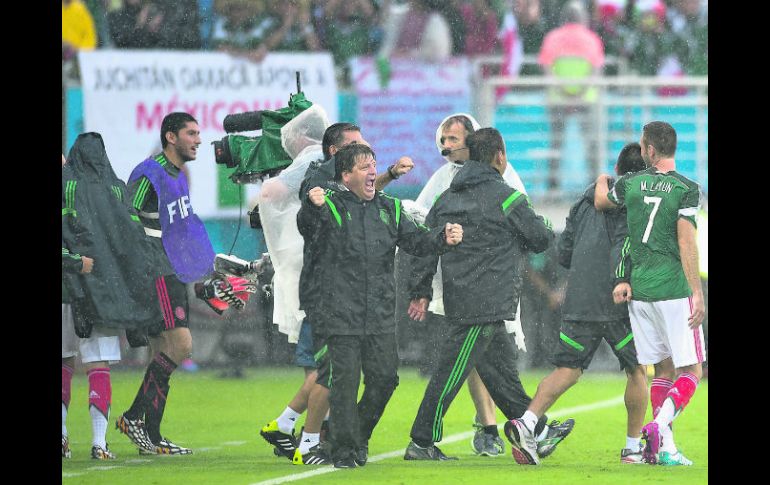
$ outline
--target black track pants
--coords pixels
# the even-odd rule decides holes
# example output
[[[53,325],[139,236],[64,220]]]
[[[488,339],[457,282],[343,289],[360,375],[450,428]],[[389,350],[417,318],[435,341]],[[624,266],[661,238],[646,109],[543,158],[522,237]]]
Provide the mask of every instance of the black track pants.
[[[440,346],[439,361],[429,382],[410,433],[413,440],[422,446],[441,441],[443,434],[443,418],[456,395],[461,388],[471,370],[475,367],[497,406],[508,419],[518,418],[526,411],[531,399],[522,386],[516,365],[517,353],[511,335],[507,333],[503,321],[470,326],[450,325],[445,339]],[[542,424],[538,423],[538,430],[542,429]],[[545,416],[540,420],[545,423]]]
[[[327,340],[331,379],[330,396],[330,434],[332,442],[334,460],[346,457],[360,447],[366,445],[388,402],[398,384],[398,359],[396,337],[395,333],[388,334],[357,336],[329,336]],[[361,400],[357,403],[358,392],[362,371],[364,376],[364,390]]]

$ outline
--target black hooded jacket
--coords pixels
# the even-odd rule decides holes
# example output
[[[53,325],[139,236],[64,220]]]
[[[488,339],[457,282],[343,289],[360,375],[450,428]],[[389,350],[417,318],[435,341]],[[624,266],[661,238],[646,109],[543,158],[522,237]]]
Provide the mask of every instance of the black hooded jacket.
[[[565,297],[562,307],[562,320],[570,321],[608,322],[628,318],[627,304],[617,305],[613,303],[612,290],[617,280],[628,281],[629,273],[623,278],[615,278],[616,269],[615,263],[619,258],[619,254],[627,232],[626,211],[624,207],[603,211],[596,210],[594,206],[595,184],[591,184],[582,196],[571,208],[566,221],[566,226],[557,244],[559,263],[569,270]]]
[[[115,175],[107,156],[102,138],[98,133],[85,133],[79,135],[70,151],[62,175],[62,234],[63,246],[73,253],[92,258],[94,263],[92,273],[63,272],[63,281],[71,299],[76,322],[118,328],[137,328],[161,319],[154,287],[155,270],[148,264],[147,252],[149,248],[147,238],[137,217],[126,200],[126,184]]]
[[[525,250],[540,253],[546,249],[555,236],[548,221],[534,212],[527,196],[507,185],[501,175],[490,165],[468,160],[454,178],[449,188],[439,196],[426,219],[426,224],[432,227],[441,226],[447,222],[457,222],[463,226],[463,241],[456,249],[441,257],[444,308],[447,320],[450,324],[470,325],[514,319],[519,295],[515,280]],[[409,282],[409,298],[432,297],[431,282],[437,266],[437,258],[432,256],[416,260]]]
[[[324,335],[362,335],[395,333],[395,296],[394,261],[396,246],[416,256],[439,253],[449,249],[445,241],[443,230],[431,230],[417,223],[405,212],[401,210],[401,201],[379,192],[369,201],[362,201],[353,192],[326,190],[326,204],[316,207],[305,199],[297,217],[297,225],[307,244],[312,244],[316,251],[312,279],[317,282],[318,297],[314,299],[313,322]]]

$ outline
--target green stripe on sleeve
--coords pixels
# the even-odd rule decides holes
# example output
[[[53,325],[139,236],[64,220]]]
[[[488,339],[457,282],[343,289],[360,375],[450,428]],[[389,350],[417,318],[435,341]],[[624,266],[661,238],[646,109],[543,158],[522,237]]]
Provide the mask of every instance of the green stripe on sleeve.
[[[336,221],[341,228],[342,225],[342,219],[338,212],[338,211],[335,205],[331,200],[328,195],[325,195],[324,198],[332,213],[335,218]]]
[[[579,351],[583,351],[584,350],[584,346],[573,340],[566,335],[564,333],[560,332],[560,339],[572,347]]]
[[[626,235],[621,252],[621,258],[619,263],[617,266],[615,274],[616,278],[621,278],[625,277],[625,267],[624,263],[629,254],[630,248],[630,238]]]
[[[133,201],[133,207],[137,209],[141,209],[144,203],[146,195],[149,189],[150,183],[148,178],[144,177],[140,182]]]
[[[507,215],[515,206],[513,206],[513,203],[520,198],[523,194],[518,191],[514,191],[502,204],[502,209],[503,213]]]
[[[401,203],[400,199],[396,198],[393,200],[395,201],[396,217],[396,227],[398,227],[400,222],[401,210]]]
[[[71,180],[67,182],[65,190],[65,206],[70,209],[74,211],[74,205],[75,193],[77,181]]]

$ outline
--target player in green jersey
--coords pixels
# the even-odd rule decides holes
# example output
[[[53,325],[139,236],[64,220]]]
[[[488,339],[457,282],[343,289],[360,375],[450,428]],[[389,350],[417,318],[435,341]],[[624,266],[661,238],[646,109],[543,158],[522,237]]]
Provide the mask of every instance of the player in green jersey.
[[[702,375],[701,363],[706,359],[702,325],[705,312],[704,297],[699,275],[695,220],[700,200],[699,185],[675,171],[676,132],[670,124],[655,120],[644,126],[640,142],[642,154],[648,169],[621,177],[610,191],[607,184],[608,175],[602,174],[596,180],[595,207],[601,211],[621,205],[627,207],[628,236],[617,271],[626,271],[630,255],[631,278],[630,283],[620,283],[612,290],[615,303],[627,302],[640,365],[655,365],[655,375],[650,392],[654,420],[643,427],[643,437],[645,441],[644,458],[649,463],[667,465],[689,465],[693,464],[675,446],[671,424],[690,400]]]

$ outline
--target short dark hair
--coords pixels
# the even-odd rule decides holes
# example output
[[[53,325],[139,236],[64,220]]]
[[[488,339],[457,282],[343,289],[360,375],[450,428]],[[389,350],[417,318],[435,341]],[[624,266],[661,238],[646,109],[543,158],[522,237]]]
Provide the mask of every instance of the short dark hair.
[[[440,127],[442,131],[450,127],[455,123],[459,123],[463,125],[468,135],[476,132],[471,121],[467,116],[463,115],[456,115],[448,118],[444,121]]]
[[[677,137],[675,129],[668,123],[661,121],[653,121],[643,126],[643,135],[642,139],[648,144],[652,145],[660,155],[667,156],[672,156],[676,153]]]
[[[322,141],[322,148],[324,160],[328,160],[331,158],[330,147],[333,146],[338,146],[342,141],[344,132],[349,131],[356,131],[360,132],[360,127],[352,123],[344,122],[336,123],[329,126],[324,133]]]
[[[505,152],[505,144],[499,131],[494,128],[482,128],[467,137],[466,144],[469,149],[469,155],[470,159],[484,163],[491,164],[499,151]]]
[[[376,161],[376,156],[373,150],[368,145],[356,143],[346,145],[339,150],[335,155],[335,180],[341,181],[343,172],[351,172],[356,163],[356,158],[362,155],[371,155]]]
[[[166,147],[168,142],[165,137],[166,132],[172,132],[176,135],[189,122],[199,123],[194,117],[188,113],[184,112],[174,112],[165,116],[162,121],[160,133],[161,143],[162,148]]]
[[[635,141],[624,146],[620,152],[617,159],[617,174],[621,176],[627,173],[637,172],[646,168],[646,165],[641,155],[641,145]]]

